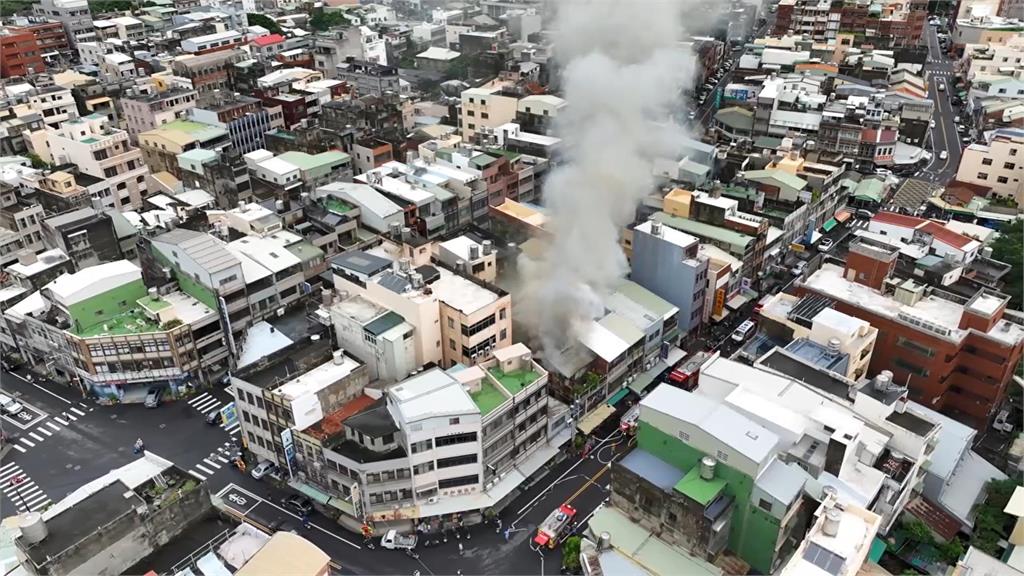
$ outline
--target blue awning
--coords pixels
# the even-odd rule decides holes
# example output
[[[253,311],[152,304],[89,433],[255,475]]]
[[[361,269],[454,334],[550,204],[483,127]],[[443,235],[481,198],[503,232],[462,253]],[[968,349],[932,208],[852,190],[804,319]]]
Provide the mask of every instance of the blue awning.
[[[629,394],[630,390],[629,388],[623,388],[614,394],[608,399],[607,404],[610,406],[614,406],[625,397]]]
[[[822,229],[824,232],[828,232],[838,225],[838,223],[835,218],[831,218],[823,224]]]

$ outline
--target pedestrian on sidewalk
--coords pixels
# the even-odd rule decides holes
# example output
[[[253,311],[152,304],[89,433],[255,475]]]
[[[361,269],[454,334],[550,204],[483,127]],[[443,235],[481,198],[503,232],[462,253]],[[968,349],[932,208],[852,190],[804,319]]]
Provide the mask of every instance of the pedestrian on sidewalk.
[[[496,519],[497,526],[495,532],[496,533],[501,533],[502,527],[502,522],[500,518]]]
[[[464,552],[464,548],[462,542],[460,542],[459,541],[458,546],[459,555],[462,556]]]
[[[510,534],[511,530],[510,528],[506,528],[504,532],[504,538],[506,542],[508,542],[510,538]]]

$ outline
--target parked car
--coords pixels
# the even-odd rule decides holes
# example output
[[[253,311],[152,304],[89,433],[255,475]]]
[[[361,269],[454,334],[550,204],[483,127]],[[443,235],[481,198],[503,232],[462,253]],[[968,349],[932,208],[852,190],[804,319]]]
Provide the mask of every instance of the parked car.
[[[381,540],[381,547],[393,550],[411,550],[415,549],[417,541],[417,537],[413,535],[406,536],[398,533],[396,529],[392,529],[387,531]]]
[[[271,462],[264,460],[258,464],[251,470],[250,474],[252,478],[259,480],[265,476],[273,472],[276,467],[276,465]]]
[[[4,394],[0,394],[0,411],[9,415],[15,415],[22,411],[23,406],[13,398]]]
[[[941,82],[938,82],[936,85],[938,91],[943,92],[945,91],[945,84]]]
[[[222,423],[222,413],[218,410],[214,410],[206,416],[205,420],[207,424],[212,425],[218,425]]]
[[[818,242],[817,249],[821,252],[827,252],[832,249],[834,245],[834,241],[830,238],[824,238]]]
[[[696,111],[690,111],[687,115],[688,119],[692,120],[695,119],[697,114]]]
[[[800,276],[804,271],[807,266],[807,261],[800,261],[792,267],[790,271],[793,276]]]
[[[297,526],[287,519],[278,519],[269,524],[268,528],[271,533],[282,532],[289,532],[295,534],[299,533]]]
[[[961,120],[959,115],[955,116],[954,115],[953,122],[958,125],[959,125]]]
[[[756,325],[752,320],[746,320],[734,330],[730,336],[730,339],[741,344],[755,332]]]
[[[939,157],[940,160],[944,160],[948,159],[948,152],[944,150],[940,152]]]
[[[858,209],[855,214],[856,218],[861,219],[870,219],[874,217],[874,213],[867,209]]]
[[[936,122],[935,120],[931,120],[930,122],[930,126],[931,128],[935,128],[936,126]]]
[[[147,408],[157,408],[162,403],[162,399],[164,392],[164,387],[151,387],[148,391],[143,405]]]
[[[313,510],[313,503],[307,498],[297,495],[293,495],[286,498],[282,501],[283,506],[301,515],[309,515]]]

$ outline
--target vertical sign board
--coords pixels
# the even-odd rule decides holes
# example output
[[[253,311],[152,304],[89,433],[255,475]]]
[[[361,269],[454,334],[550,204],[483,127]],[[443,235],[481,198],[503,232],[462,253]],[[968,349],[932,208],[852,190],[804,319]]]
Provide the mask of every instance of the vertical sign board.
[[[286,428],[281,433],[281,437],[290,480],[293,476],[293,462],[295,458],[295,451],[292,432],[291,428]]]
[[[238,419],[236,406],[234,400],[223,407],[220,411],[222,423],[223,427],[228,427],[236,423]]]

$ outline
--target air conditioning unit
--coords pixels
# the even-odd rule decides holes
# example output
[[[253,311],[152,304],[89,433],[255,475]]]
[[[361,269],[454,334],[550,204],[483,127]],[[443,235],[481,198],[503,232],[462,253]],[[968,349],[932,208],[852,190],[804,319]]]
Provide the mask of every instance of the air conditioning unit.
[[[278,317],[282,317],[285,313],[285,308],[283,307],[276,309],[276,314]]]
[[[430,504],[435,504],[437,503],[439,499],[437,496],[433,496],[433,497],[428,498],[427,502]]]

